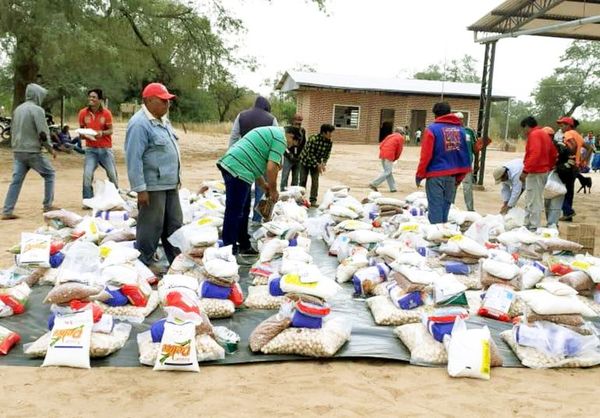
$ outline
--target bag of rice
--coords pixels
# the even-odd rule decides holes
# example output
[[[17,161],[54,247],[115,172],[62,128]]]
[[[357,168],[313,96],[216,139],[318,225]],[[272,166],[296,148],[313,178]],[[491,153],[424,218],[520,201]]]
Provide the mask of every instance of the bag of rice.
[[[421,322],[417,323],[406,324],[395,328],[394,333],[410,351],[410,362],[414,364],[420,364],[443,365],[447,364],[447,353],[443,344],[435,340],[424,325]]]
[[[170,370],[199,372],[199,367],[197,357],[195,334],[195,326],[190,322],[178,324],[167,321],[164,328],[164,332],[154,367],[154,370]]]
[[[451,336],[447,347],[448,359],[448,372],[451,377],[468,377],[489,380],[491,363],[490,358],[490,342],[491,336],[487,326],[477,329],[467,329],[466,323],[460,318],[455,321]]]
[[[351,241],[361,244],[377,243],[383,241],[387,237],[383,234],[378,232],[367,230],[357,230],[346,233]]]
[[[546,279],[536,284],[536,288],[545,290],[556,296],[572,296],[577,294],[577,291],[571,287],[561,282],[550,279]]]
[[[59,316],[55,318],[54,326],[50,334],[50,340],[42,367],[53,366],[62,366],[80,368],[90,368],[90,345],[93,322],[91,310],[84,310],[84,311],[68,315]]]
[[[404,265],[400,265],[394,264],[393,266],[394,270],[401,274],[413,283],[426,285],[430,285],[441,276],[438,273],[434,271],[425,270],[415,267]]]
[[[511,280],[515,278],[520,272],[519,268],[516,264],[512,263],[511,264],[498,261],[491,259],[485,259],[482,264],[482,270],[498,278],[506,280]]]
[[[542,315],[571,314],[578,314],[593,317],[598,315],[586,305],[580,301],[576,295],[564,296],[557,296],[545,290],[538,289],[519,291],[518,296],[536,313]]]
[[[540,270],[537,266],[533,264],[523,265],[520,269],[521,271],[522,283],[523,289],[530,289],[534,287],[540,280],[542,280],[544,276],[544,272]]]
[[[49,235],[45,235],[23,232],[21,235],[21,242],[20,253],[18,257],[18,264],[24,266],[29,265],[41,267],[50,267],[49,261],[50,257],[50,252],[51,238]]]

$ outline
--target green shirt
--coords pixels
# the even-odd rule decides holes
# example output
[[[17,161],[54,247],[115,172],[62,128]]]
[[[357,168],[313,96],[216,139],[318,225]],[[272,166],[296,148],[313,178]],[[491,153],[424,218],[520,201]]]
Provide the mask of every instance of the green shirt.
[[[221,167],[226,170],[232,175],[250,184],[265,174],[268,161],[272,161],[279,165],[281,165],[283,155],[287,147],[287,142],[282,128],[274,127],[260,127],[252,130],[230,147],[226,153],[218,162]]]
[[[309,167],[315,167],[319,164],[323,163],[326,164],[329,158],[332,147],[332,141],[323,137],[319,133],[309,138],[300,155],[299,159],[302,165]]]
[[[468,127],[464,127],[466,136],[467,147],[468,147],[470,163],[472,164],[473,162],[474,148],[476,140],[476,136],[474,130]]]

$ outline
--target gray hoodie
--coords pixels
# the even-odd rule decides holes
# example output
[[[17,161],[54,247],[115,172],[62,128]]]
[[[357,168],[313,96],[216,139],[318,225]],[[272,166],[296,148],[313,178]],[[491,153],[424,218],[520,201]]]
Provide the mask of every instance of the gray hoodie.
[[[37,84],[32,83],[27,85],[25,95],[26,101],[17,107],[14,112],[11,125],[11,144],[14,152],[36,153],[40,153],[42,145],[51,151],[50,136],[49,131],[45,116],[45,112],[41,105],[48,91]],[[40,141],[39,136],[42,131],[46,133],[47,142],[43,145]]]

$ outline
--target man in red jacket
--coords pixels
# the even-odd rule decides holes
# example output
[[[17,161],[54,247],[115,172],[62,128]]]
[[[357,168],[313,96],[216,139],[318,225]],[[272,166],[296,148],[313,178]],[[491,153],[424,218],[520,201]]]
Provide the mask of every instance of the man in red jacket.
[[[378,147],[380,148],[379,155],[383,168],[381,175],[371,182],[369,186],[372,190],[377,191],[377,186],[386,180],[389,186],[390,192],[396,192],[396,184],[393,175],[393,163],[398,160],[402,152],[404,143],[404,139],[403,135],[404,131],[402,127],[396,127],[393,133],[385,137]]]
[[[426,191],[428,203],[428,218],[431,224],[444,223],[448,221],[448,215],[451,205],[455,200],[456,189],[467,173],[471,173],[471,165],[465,130],[462,125],[462,121],[455,115],[451,113],[451,108],[449,104],[444,102],[434,104],[432,111],[437,118],[426,129],[422,138],[420,159],[416,174],[416,183],[419,188],[422,179],[426,179]]]
[[[536,119],[532,116],[529,116],[522,120],[520,124],[527,136],[523,171],[520,177],[525,184],[525,208],[526,212],[525,225],[529,230],[535,230],[540,226],[542,209],[544,209],[544,204],[543,193],[549,172],[554,168],[557,158],[557,151],[550,137],[543,129],[538,126]]]

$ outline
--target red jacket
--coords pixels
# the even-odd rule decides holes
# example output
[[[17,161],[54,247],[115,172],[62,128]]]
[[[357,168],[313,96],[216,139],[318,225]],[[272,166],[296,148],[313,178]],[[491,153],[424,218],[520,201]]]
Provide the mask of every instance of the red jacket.
[[[398,160],[403,150],[404,141],[404,137],[399,133],[392,133],[384,138],[379,146],[380,150],[379,154],[379,158],[387,160],[394,161]]]
[[[546,173],[553,169],[556,163],[557,155],[557,151],[550,136],[538,126],[528,132],[524,160],[524,173]]]

